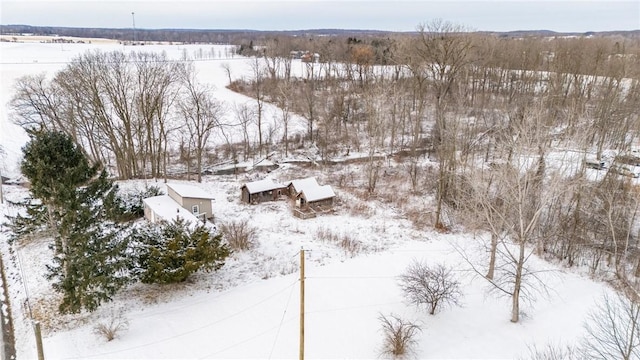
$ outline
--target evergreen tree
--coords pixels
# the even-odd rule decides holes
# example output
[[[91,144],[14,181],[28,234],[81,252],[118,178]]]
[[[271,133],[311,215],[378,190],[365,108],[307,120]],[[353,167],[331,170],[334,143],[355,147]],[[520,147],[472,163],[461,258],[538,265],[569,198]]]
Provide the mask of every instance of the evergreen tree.
[[[134,272],[143,283],[173,283],[185,281],[190,275],[200,270],[211,271],[216,271],[224,265],[224,261],[230,252],[226,244],[222,243],[222,234],[212,235],[206,227],[202,226],[191,228],[189,223],[179,219],[169,223],[165,223],[159,226],[151,224],[136,230],[134,235],[135,243],[133,247],[135,251],[136,265]]]
[[[30,183],[30,192],[32,197],[41,201],[47,212],[50,227],[55,229],[57,225],[55,219],[61,217],[59,213],[75,196],[75,189],[84,184],[98,173],[98,165],[91,166],[81,148],[75,144],[70,136],[62,132],[30,131],[31,140],[22,149],[24,157],[21,163],[21,171],[28,179]]]
[[[115,293],[128,283],[127,231],[107,216],[114,212],[104,204],[116,204],[116,188],[103,169],[98,175],[99,165],[90,166],[85,155],[69,136],[54,132],[33,132],[29,143],[23,148],[24,159],[20,167],[31,183],[31,200],[27,200],[27,213],[13,219],[14,236],[21,236],[42,229],[45,217],[56,241],[51,246],[54,250],[53,264],[48,266],[48,278],[53,281],[53,288],[64,295],[59,308],[62,313],[75,313],[83,310],[94,311],[102,302],[110,300]]]

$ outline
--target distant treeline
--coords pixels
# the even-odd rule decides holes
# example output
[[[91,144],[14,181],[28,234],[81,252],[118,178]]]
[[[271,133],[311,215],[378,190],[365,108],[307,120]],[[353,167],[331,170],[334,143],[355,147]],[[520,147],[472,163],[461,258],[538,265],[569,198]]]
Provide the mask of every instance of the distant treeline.
[[[397,32],[370,30],[336,29],[325,29],[278,31],[264,31],[240,29],[227,30],[223,29],[135,29],[135,35],[133,28],[90,28],[56,27],[21,25],[0,25],[0,34],[4,35],[15,34],[54,35],[63,36],[113,39],[123,41],[129,41],[154,42],[158,41],[188,43],[225,43],[238,44],[244,41],[259,40],[279,35],[300,36],[326,35],[341,36],[386,36],[402,33]],[[574,33],[560,33],[547,30],[534,30],[530,31],[495,32],[490,34],[506,37],[541,36],[578,36],[582,35],[603,36],[619,35],[625,37],[640,38],[640,30],[626,31]],[[403,32],[402,34],[416,34],[413,32]]]
[[[135,35],[133,28],[89,28],[55,27],[20,25],[0,25],[0,34],[5,35],[23,34],[44,35],[53,35],[74,37],[103,38],[125,41],[133,41],[152,42],[159,41],[189,43],[233,43],[243,40],[258,40],[263,37],[278,35],[302,36],[307,35],[382,35],[391,33],[382,31],[368,30],[351,30],[329,29],[285,31],[263,31],[236,29],[232,30],[216,29],[135,29]]]

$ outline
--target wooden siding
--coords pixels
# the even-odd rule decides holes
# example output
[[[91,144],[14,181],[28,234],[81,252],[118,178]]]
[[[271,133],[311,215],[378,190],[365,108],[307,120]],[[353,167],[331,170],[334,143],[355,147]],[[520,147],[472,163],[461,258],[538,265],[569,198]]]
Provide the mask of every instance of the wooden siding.
[[[286,188],[279,188],[258,193],[250,194],[246,186],[241,187],[241,201],[250,204],[254,204],[269,201],[275,201],[279,199],[282,195],[286,195],[287,191]]]
[[[284,195],[286,190],[284,188],[280,189],[270,190],[257,193],[251,195],[246,187],[242,187],[242,193],[241,198],[242,202],[249,204],[258,204],[262,202],[269,201],[275,201],[281,198],[280,196]]]
[[[312,208],[323,208],[332,207],[333,203],[334,197],[319,200],[311,202],[308,202],[303,192],[297,196],[296,201],[296,207],[304,209],[311,207]]]

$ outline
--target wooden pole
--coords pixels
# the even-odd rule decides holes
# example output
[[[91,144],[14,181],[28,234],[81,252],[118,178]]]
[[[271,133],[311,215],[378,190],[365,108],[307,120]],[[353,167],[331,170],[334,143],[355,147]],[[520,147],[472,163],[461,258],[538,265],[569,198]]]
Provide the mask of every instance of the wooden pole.
[[[2,172],[0,168],[0,204],[3,204],[4,202],[3,186],[2,179]]]
[[[300,335],[299,356],[299,360],[304,360],[304,311],[305,313],[304,306],[305,302],[304,298],[305,284],[304,286],[305,276],[305,262],[304,249],[301,249],[300,254]]]
[[[38,360],[44,360],[44,355],[42,339],[40,324],[38,321],[34,322],[34,328],[36,339],[36,343],[38,356]]]

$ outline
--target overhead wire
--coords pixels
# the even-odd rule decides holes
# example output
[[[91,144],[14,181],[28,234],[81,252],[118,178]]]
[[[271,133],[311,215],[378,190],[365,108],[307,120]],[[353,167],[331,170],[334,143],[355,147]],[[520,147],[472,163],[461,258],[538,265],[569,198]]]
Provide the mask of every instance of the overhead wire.
[[[243,313],[267,301],[294,286],[298,282],[298,278],[295,281],[286,287],[249,306],[229,315],[223,317],[214,321],[175,335],[159,339],[142,344],[121,349],[105,352],[94,354],[62,358],[65,359],[79,359],[101,357],[99,356],[110,355],[142,348],[179,338],[193,333],[214,325],[227,320]]]
[[[212,353],[207,354],[202,357],[198,358],[201,359],[205,359],[209,358],[214,355],[218,354],[243,344],[266,334],[281,326],[282,325],[277,325],[270,328],[250,337],[242,340],[224,348],[216,351]],[[286,323],[296,318],[292,316],[287,319],[287,320],[283,322]]]
[[[271,359],[279,336],[280,331],[282,327],[290,302],[293,292],[294,288],[292,285],[290,293],[283,312],[277,332],[269,355],[269,359]]]

